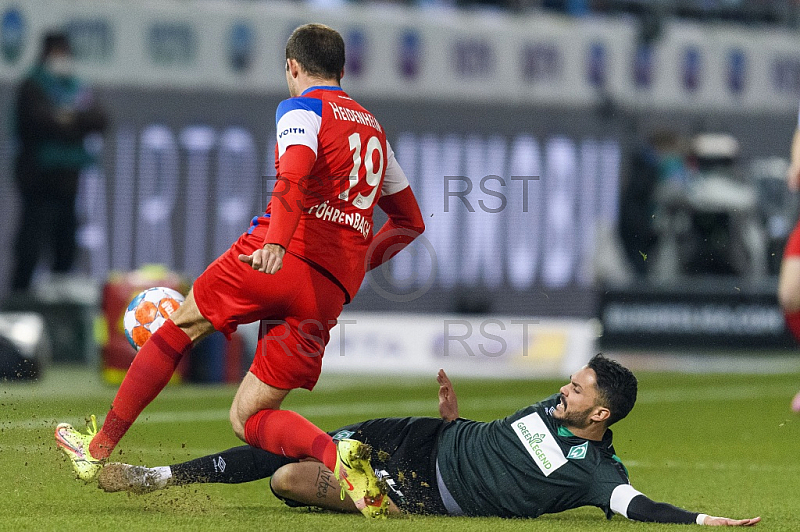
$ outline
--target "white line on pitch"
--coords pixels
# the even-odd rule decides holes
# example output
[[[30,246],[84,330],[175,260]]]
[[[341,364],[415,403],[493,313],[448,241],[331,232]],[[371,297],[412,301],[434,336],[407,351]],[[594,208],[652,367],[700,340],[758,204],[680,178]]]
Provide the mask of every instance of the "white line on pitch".
[[[352,422],[383,416],[399,416],[421,414],[436,415],[436,401],[431,399],[371,402],[368,409],[361,403],[321,404],[289,407],[310,418],[352,416]],[[757,398],[790,398],[795,389],[786,387],[776,387],[765,389],[759,386],[731,386],[727,387],[710,387],[700,391],[690,391],[683,389],[643,392],[637,402],[643,404],[683,403],[716,401],[749,400]],[[210,422],[228,420],[228,408],[214,408],[216,409],[169,411],[146,413],[135,424],[148,424]],[[518,396],[503,396],[491,398],[460,399],[461,413],[469,418],[479,412],[493,411],[503,408],[511,410],[521,408],[528,404],[525,398]],[[48,420],[23,420],[0,422],[0,429],[12,429],[35,430],[55,426],[61,420],[52,419]],[[67,421],[72,420],[76,426],[84,424],[72,415],[65,417]]]

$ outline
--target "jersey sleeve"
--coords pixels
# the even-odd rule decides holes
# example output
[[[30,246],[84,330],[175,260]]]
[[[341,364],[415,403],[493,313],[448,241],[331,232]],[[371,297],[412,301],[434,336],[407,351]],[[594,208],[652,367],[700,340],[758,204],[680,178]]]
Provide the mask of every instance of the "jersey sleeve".
[[[309,147],[317,156],[318,146],[318,135],[321,127],[322,101],[314,98],[295,97],[285,100],[279,104],[276,113],[276,123],[278,158],[282,157],[288,147],[294,145],[303,145]]]
[[[586,504],[601,508],[609,519],[616,513],[628,516],[622,510],[626,511],[630,500],[641,493],[631,487],[626,468],[614,454],[614,458],[608,458],[599,465],[594,474],[587,491],[588,500]]]
[[[634,498],[642,494],[631,486],[630,484],[620,484],[613,489],[610,499],[610,509],[616,514],[629,518],[628,509],[631,502]]]
[[[304,180],[309,174],[316,158],[315,154],[305,147],[294,145],[287,149],[280,161],[280,175],[277,181],[270,204],[271,221],[264,242],[266,244],[277,244],[287,249],[299,223],[303,207],[305,185]]]
[[[611,506],[613,511],[622,515],[629,519],[644,522],[650,522],[676,524],[703,524],[699,513],[690,511],[665,503],[661,503],[653,501],[633,488],[629,485],[622,485],[617,487],[612,495]]]
[[[407,177],[397,161],[394,153],[387,140],[387,167],[381,190],[381,196],[388,196],[401,191],[408,187],[409,183]]]

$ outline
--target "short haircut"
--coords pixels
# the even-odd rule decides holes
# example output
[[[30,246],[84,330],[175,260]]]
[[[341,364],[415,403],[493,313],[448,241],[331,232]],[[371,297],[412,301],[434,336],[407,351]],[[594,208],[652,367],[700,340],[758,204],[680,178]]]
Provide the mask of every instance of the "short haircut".
[[[47,32],[43,37],[42,42],[42,46],[40,54],[40,61],[43,61],[53,53],[57,51],[71,54],[72,52],[68,36],[64,31],[53,30]]]
[[[335,30],[323,24],[306,24],[295,29],[289,38],[286,45],[286,59],[293,59],[299,63],[308,75],[328,80],[333,79],[338,83],[341,78],[341,73],[345,64],[345,45],[342,36]]]
[[[632,372],[617,362],[607,358],[600,352],[588,362],[587,367],[595,372],[599,400],[610,412],[608,426],[626,417],[633,408],[637,397],[638,383],[636,378]]]

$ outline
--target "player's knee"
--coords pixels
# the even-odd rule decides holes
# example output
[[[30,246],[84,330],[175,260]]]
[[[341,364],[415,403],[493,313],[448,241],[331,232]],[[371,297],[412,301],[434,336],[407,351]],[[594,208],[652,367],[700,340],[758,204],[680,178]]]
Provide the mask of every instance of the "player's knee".
[[[783,259],[779,276],[778,289],[778,297],[779,303],[783,311],[788,314],[800,311],[800,256],[791,256]]]
[[[287,466],[283,466],[276,471],[271,478],[270,485],[275,494],[282,497],[288,497],[293,493],[294,481],[294,476],[292,473],[292,468]]]
[[[792,313],[800,311],[800,286],[796,285],[791,285],[789,286],[783,285],[779,287],[778,296],[779,303],[782,309],[786,313]]]
[[[229,417],[234,434],[241,440],[246,442],[245,435],[245,424],[246,420],[241,420],[238,412],[237,405],[234,403],[231,408],[229,413]]]
[[[213,333],[215,330],[213,326],[200,312],[193,298],[189,298],[170,316],[170,320],[182,330],[191,338],[192,342],[196,342],[205,337]]]

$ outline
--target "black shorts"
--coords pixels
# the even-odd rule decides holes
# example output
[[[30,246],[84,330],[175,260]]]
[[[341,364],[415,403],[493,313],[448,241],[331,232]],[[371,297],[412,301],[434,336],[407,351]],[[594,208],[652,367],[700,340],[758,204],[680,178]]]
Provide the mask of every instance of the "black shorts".
[[[436,461],[439,436],[446,423],[443,419],[422,417],[407,417],[405,418],[385,418],[370,420],[345,427],[330,433],[335,440],[347,438],[356,439],[372,446],[371,463],[378,477],[385,479],[388,486],[390,499],[406,514],[449,515],[442,502],[436,482]]]
[[[387,482],[389,496],[402,512],[412,514],[449,515],[441,500],[436,480],[436,461],[439,436],[447,422],[437,418],[407,417],[405,418],[387,418],[375,419],[347,426],[328,433],[336,440],[350,438],[369,444],[372,448],[371,463],[378,477],[383,479]],[[277,497],[289,506],[294,507],[306,505],[281,497]]]

